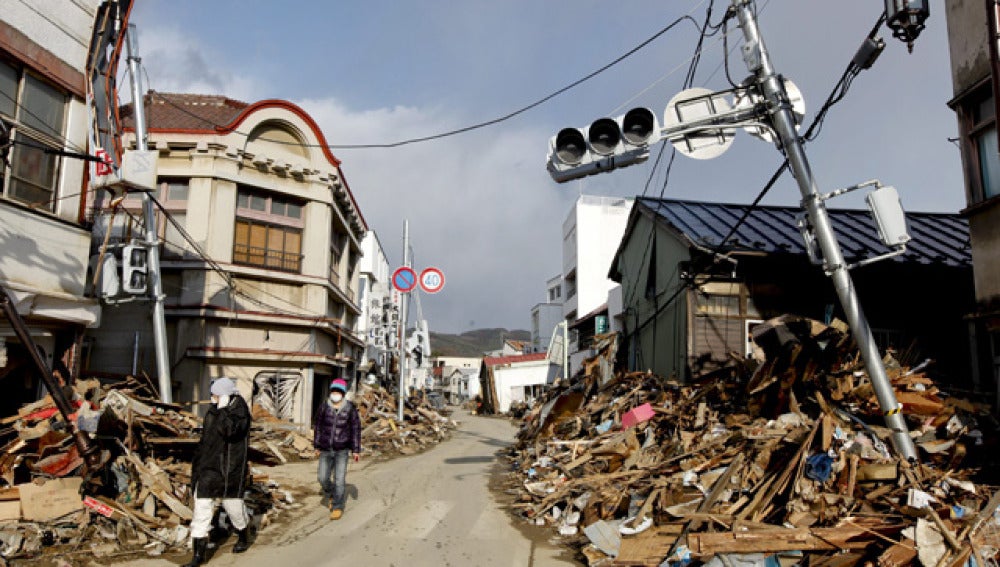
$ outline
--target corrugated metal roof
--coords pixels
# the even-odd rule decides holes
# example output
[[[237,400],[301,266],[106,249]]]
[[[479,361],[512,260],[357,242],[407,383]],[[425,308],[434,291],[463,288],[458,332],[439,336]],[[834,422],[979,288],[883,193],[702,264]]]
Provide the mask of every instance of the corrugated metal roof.
[[[971,266],[971,251],[968,222],[958,214],[907,212],[906,217],[911,240],[904,255],[893,258],[892,261],[955,266]],[[697,244],[715,249],[748,209],[750,205],[638,197],[635,204],[646,208]],[[806,254],[805,246],[796,222],[798,216],[804,214],[802,208],[758,205],[730,239],[724,250],[744,250],[780,254]],[[874,220],[868,210],[836,209],[828,209],[833,227],[846,259],[850,262],[884,253],[889,250],[880,241]]]

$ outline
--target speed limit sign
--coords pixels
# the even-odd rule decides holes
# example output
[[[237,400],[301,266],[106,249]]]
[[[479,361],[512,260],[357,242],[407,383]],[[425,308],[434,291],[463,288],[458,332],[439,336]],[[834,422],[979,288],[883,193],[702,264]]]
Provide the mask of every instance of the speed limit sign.
[[[445,278],[441,269],[430,267],[425,269],[420,273],[419,280],[420,287],[427,293],[431,294],[439,292],[443,287],[445,282]]]

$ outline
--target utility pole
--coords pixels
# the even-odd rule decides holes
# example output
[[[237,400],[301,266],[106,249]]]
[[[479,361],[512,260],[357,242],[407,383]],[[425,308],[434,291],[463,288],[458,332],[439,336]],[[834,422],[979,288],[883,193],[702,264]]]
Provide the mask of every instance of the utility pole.
[[[399,364],[398,397],[398,421],[402,422],[404,418],[404,390],[405,386],[404,381],[407,369],[405,340],[408,311],[407,309],[409,297],[408,293],[400,293],[400,299],[401,303],[400,308],[400,318],[398,332]],[[409,239],[408,220],[404,220],[403,251],[403,266],[410,267],[409,248]]]
[[[756,81],[767,103],[772,126],[779,137],[803,198],[802,204],[806,210],[824,259],[824,269],[831,278],[859,348],[887,425],[892,431],[892,442],[897,452],[911,462],[917,461],[917,453],[902,415],[898,410],[899,406],[856,292],[854,285],[804,150],[797,133],[790,103],[782,78],[774,71],[758,28],[750,0],[732,0],[732,5],[737,14],[745,38],[744,59],[750,71],[756,75]]]
[[[153,312],[152,317],[158,380],[161,402],[172,403],[172,389],[167,345],[164,308],[159,256],[158,234],[154,202],[148,191],[143,191],[143,206],[148,265],[147,272],[151,288],[150,292],[153,300]],[[132,86],[135,121],[135,130],[137,149],[142,152],[148,150],[144,103],[138,66],[141,61],[138,52],[134,25],[129,25],[126,37],[128,56],[128,67]]]

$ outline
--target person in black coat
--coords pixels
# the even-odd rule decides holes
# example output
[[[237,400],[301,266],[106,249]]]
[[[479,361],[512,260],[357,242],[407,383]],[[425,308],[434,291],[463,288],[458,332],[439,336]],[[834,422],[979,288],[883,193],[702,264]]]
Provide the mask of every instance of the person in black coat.
[[[241,553],[249,548],[249,519],[243,499],[247,476],[248,466],[247,458],[251,418],[248,406],[239,394],[234,381],[226,376],[213,381],[211,388],[213,405],[204,418],[201,438],[195,452],[191,472],[191,484],[195,497],[191,533],[194,551],[192,559],[184,567],[197,567],[205,561],[209,533],[217,499],[220,501],[238,535],[238,540],[233,549],[233,553]]]

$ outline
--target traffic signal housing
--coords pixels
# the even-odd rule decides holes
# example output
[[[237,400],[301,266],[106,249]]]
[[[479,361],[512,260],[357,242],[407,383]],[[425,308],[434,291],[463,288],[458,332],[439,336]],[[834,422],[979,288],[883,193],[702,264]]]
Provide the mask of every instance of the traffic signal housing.
[[[649,147],[660,140],[660,127],[656,116],[650,109],[639,107],[630,110],[623,115],[612,118],[599,118],[586,127],[562,129],[550,139],[547,160],[547,168],[555,181],[561,183],[575,179],[646,161],[649,156]]]
[[[133,294],[146,294],[147,284],[148,260],[148,250],[143,245],[128,245],[123,248],[122,261],[122,288],[125,292]]]

